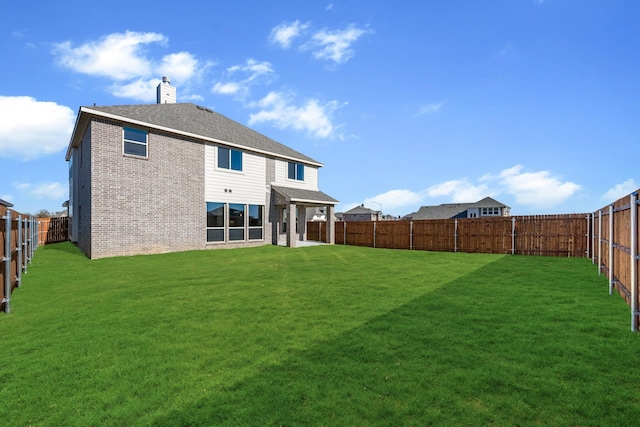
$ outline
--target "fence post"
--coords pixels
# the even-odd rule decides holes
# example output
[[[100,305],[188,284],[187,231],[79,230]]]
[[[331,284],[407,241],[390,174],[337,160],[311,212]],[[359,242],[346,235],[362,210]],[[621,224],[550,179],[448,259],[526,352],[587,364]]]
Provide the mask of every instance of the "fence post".
[[[373,248],[376,248],[376,231],[377,221],[373,221]]]
[[[24,221],[24,231],[23,250],[23,254],[24,272],[26,275],[27,271],[28,265],[30,259],[29,256],[29,224],[30,218],[25,218]]]
[[[16,283],[17,287],[21,287],[22,269],[22,216],[18,214],[17,223],[17,242],[16,246],[17,254],[17,263],[16,270],[17,278]]]
[[[596,241],[595,228],[595,213],[591,213],[591,252],[592,264],[596,264],[596,250],[595,245]]]
[[[11,286],[11,210],[6,210],[5,223],[5,228],[4,255],[3,259],[4,263],[4,297],[2,301],[4,304],[4,312],[8,314],[10,313]]]
[[[637,267],[638,256],[637,241],[638,219],[637,214],[638,204],[637,200],[638,192],[631,193],[630,199],[631,215],[630,213],[631,231],[630,257],[631,263],[630,269],[631,303],[631,330],[636,333],[637,329],[637,315],[639,314],[637,310],[638,300],[637,302],[638,294]]]
[[[511,239],[512,247],[511,251],[512,255],[515,254],[515,238],[516,222],[516,218],[514,217],[512,217],[512,228]]]
[[[613,251],[614,247],[614,236],[613,238],[614,230],[614,209],[613,204],[609,206],[609,267],[608,265],[609,273],[609,294],[612,295],[613,293],[614,271],[614,263],[613,259],[614,253]]]
[[[602,262],[601,258],[602,240],[602,210],[601,208],[598,212],[598,229],[599,227],[598,234],[598,255],[597,259],[598,267],[598,275],[602,275]]]
[[[411,219],[410,224],[410,250],[413,250],[413,222]]]
[[[454,252],[457,252],[458,250],[458,221],[456,218],[454,221]]]
[[[586,257],[589,258],[591,257],[590,244],[590,214],[587,214],[586,219],[587,223],[586,230],[586,236],[585,234],[586,240]]]
[[[343,245],[347,245],[347,222],[343,220]]]

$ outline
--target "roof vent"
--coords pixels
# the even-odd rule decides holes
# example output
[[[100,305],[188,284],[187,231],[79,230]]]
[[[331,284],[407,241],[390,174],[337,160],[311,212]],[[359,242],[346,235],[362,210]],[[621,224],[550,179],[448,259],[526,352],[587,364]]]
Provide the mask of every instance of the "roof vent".
[[[175,103],[177,102],[176,87],[171,86],[169,77],[164,76],[161,83],[157,87],[157,104]]]

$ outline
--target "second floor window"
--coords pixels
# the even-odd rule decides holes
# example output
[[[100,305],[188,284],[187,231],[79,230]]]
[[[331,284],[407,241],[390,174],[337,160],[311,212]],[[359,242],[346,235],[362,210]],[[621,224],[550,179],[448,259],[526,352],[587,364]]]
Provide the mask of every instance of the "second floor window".
[[[288,165],[288,178],[290,179],[304,181],[304,165],[299,163],[289,162]]]
[[[124,154],[142,157],[147,157],[147,132],[143,130],[132,128],[123,127],[123,150]]]
[[[242,152],[238,150],[231,149],[223,147],[218,147],[218,168],[229,169],[238,171],[242,171]]]

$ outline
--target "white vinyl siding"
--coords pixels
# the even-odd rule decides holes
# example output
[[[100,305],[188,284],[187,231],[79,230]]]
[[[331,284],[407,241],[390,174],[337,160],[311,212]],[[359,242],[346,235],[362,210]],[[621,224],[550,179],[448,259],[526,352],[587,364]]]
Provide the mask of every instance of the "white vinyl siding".
[[[287,187],[304,189],[316,191],[318,190],[318,168],[304,164],[304,180],[302,181],[288,178],[288,173],[289,161],[285,160],[275,160],[275,175],[276,179],[274,185]]]
[[[209,144],[205,146],[205,200],[229,203],[235,203],[265,205],[267,196],[265,183],[266,169],[266,157],[243,151],[243,171],[238,171],[221,169],[217,168],[217,146]]]

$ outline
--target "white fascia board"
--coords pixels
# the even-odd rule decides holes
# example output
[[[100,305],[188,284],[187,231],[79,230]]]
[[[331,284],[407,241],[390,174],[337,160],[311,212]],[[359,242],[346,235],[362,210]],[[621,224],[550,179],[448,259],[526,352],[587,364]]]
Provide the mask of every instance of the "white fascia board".
[[[74,136],[75,136],[78,129],[79,124],[82,111],[82,107],[81,107],[76,117],[76,118],[73,131],[71,135],[65,158],[66,161],[69,161],[70,159]]]
[[[191,133],[153,124],[147,122],[135,120],[125,117],[90,109],[82,106],[80,111],[89,114],[95,115],[144,127],[160,130],[166,132],[219,144],[237,148],[244,150],[281,158],[320,167],[324,166],[322,163],[312,162],[293,157],[278,154],[262,150],[255,149],[238,144],[232,143],[214,138],[207,137],[197,134]]]
[[[340,202],[334,202],[323,200],[312,200],[292,198],[290,202],[301,203],[310,203],[314,204],[331,205],[335,205],[339,203]]]

